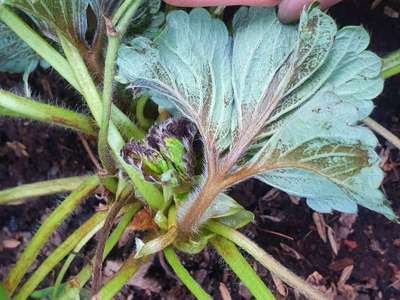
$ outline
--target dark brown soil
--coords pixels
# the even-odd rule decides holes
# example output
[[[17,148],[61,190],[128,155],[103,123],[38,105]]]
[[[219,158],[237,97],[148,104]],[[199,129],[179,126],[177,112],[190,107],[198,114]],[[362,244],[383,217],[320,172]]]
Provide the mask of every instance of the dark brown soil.
[[[328,233],[326,243],[320,238],[314,221],[317,216],[301,201],[288,196],[254,180],[250,180],[233,189],[230,193],[247,208],[256,213],[256,221],[242,231],[254,239],[271,254],[296,273],[306,278],[310,276],[312,282],[330,289],[337,299],[400,299],[400,226],[389,222],[385,218],[362,208],[357,218],[337,213],[324,216],[325,222],[324,232]],[[55,128],[49,128],[38,123],[1,119],[0,124],[0,188],[36,181],[94,172],[94,168],[81,144],[79,139],[74,133]],[[400,47],[400,19],[388,16],[388,7],[400,13],[400,3],[395,0],[383,0],[374,10],[370,9],[372,1],[360,0],[347,0],[330,11],[340,25],[363,25],[371,34],[371,49],[382,56]],[[0,281],[3,277],[43,219],[59,202],[62,196],[39,199],[24,205],[0,208]],[[221,299],[219,288],[221,282],[226,286],[233,299],[250,299],[249,293],[211,248],[193,257],[182,255],[186,265],[201,285],[217,299]],[[125,287],[118,299],[192,299],[187,291],[164,266],[164,260],[156,257],[145,277],[141,279],[140,287]],[[386,81],[385,91],[376,101],[376,109],[372,117],[400,137],[400,75]],[[80,110],[79,99],[70,90],[65,90],[56,75],[40,69],[31,78],[34,94],[43,99],[68,99],[58,102]],[[378,150],[385,159],[383,167],[387,173],[382,188],[400,216],[400,154],[381,138],[382,146]],[[70,232],[86,219],[98,201],[93,197],[54,236],[44,254],[56,246]],[[18,75],[0,74],[0,86],[5,89],[16,89],[15,85],[20,79]],[[260,266],[249,258],[259,273],[277,294],[276,287],[270,275]],[[4,248],[2,242],[7,239],[14,239],[23,243],[12,249]],[[110,268],[120,260],[121,250],[109,256],[112,263],[105,268]],[[289,289],[286,299],[295,299],[295,294]],[[49,285],[55,277],[53,273],[45,281]],[[93,247],[88,245],[86,255],[93,254]],[[82,262],[79,258],[73,268],[72,274]],[[123,251],[125,256],[131,248],[129,244]],[[343,280],[344,273],[350,273],[348,280]]]

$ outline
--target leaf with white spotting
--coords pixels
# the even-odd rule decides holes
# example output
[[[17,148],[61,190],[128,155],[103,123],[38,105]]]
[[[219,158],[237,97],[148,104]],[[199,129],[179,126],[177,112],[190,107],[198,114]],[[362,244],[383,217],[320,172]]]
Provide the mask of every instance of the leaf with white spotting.
[[[233,82],[238,127],[232,134],[237,137],[237,145],[248,139],[241,137],[249,132],[257,135],[267,123],[272,116],[276,115],[276,110],[289,112],[305,100],[299,97],[294,101],[287,101],[286,96],[300,86],[320,68],[326,59],[331,49],[337,28],[333,20],[318,9],[311,9],[302,15],[298,29],[294,26],[280,24],[273,9],[243,8],[234,17],[234,42],[232,62]]]
[[[369,36],[365,29],[359,26],[349,26],[341,29],[337,33],[331,50],[324,64],[305,82],[286,97],[283,101],[275,110],[259,138],[272,135],[281,125],[285,123],[285,119],[289,116],[290,109],[295,109],[308,100],[320,89],[325,88],[334,92],[344,100],[352,102],[359,110],[360,119],[364,118],[370,114],[374,106],[371,100],[380,94],[383,89],[383,79],[380,78],[381,60],[378,56],[371,52],[365,50],[369,43]]]
[[[375,152],[377,140],[370,130],[359,126],[359,122],[372,112],[374,98],[382,91],[383,82],[380,76],[381,60],[373,53],[365,50],[369,43],[368,33],[361,27],[349,26],[338,31],[333,19],[314,6],[303,12],[299,26],[280,24],[273,8],[240,8],[233,19],[233,42],[229,37],[225,26],[218,20],[213,20],[205,10],[195,8],[190,14],[176,11],[168,15],[166,29],[155,42],[140,38],[120,50],[118,62],[121,79],[133,86],[150,89],[154,99],[165,106],[179,110],[181,114],[196,123],[203,141],[207,165],[203,182],[178,210],[178,223],[186,225],[185,231],[194,230],[207,221],[214,196],[240,181],[254,176],[289,193],[308,198],[307,203],[316,210],[326,212],[334,209],[347,212],[355,212],[358,204],[379,212],[393,220],[397,219],[379,189],[383,174],[379,167],[379,158]],[[219,183],[222,189],[215,188]]]
[[[379,158],[375,151],[378,141],[369,129],[357,125],[359,118],[357,107],[351,103],[342,100],[332,92],[320,92],[288,119],[286,124],[272,137],[248,165],[248,167],[257,169],[259,173],[259,179],[290,194],[307,198],[310,206],[321,212],[327,212],[333,209],[349,213],[356,212],[358,204],[385,215],[389,219],[396,220],[397,218],[379,189],[384,174],[379,167]]]
[[[190,14],[181,11],[171,12],[167,17],[167,26],[165,30],[155,43],[145,38],[138,38],[133,40],[130,46],[125,46],[120,49],[118,58],[119,76],[129,82],[134,87],[147,88],[157,93],[175,105],[184,116],[196,124],[206,144],[221,149],[225,149],[230,133],[230,116],[232,104],[230,61],[230,52],[231,42],[226,27],[220,20],[212,19],[205,9],[193,9]]]

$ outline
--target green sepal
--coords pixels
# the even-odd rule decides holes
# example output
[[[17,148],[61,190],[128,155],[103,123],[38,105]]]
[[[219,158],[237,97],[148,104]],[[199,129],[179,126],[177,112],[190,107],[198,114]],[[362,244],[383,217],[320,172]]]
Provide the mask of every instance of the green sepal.
[[[65,283],[60,285],[57,289],[55,296],[52,300],[58,299],[62,296],[66,300],[89,300],[91,294],[89,289],[76,287],[72,287],[70,283]],[[31,298],[36,299],[50,299],[53,294],[55,287],[50,287],[35,291],[30,295]]]
[[[230,216],[219,218],[218,221],[232,228],[237,229],[241,228],[245,226],[253,221],[255,216],[252,212],[246,210],[242,210],[235,214]]]
[[[200,233],[192,237],[188,240],[177,240],[173,243],[174,247],[178,249],[179,251],[190,254],[197,254],[201,252],[207,246],[209,239],[210,239],[216,235],[206,230],[201,230]]]
[[[170,228],[166,233],[150,241],[145,243],[141,240],[138,238],[135,239],[136,247],[136,252],[135,257],[136,259],[150,255],[158,252],[162,250],[168,246],[173,243],[177,236],[177,229],[174,225],[174,227]]]
[[[229,226],[236,229],[240,228],[248,224],[254,220],[254,214],[251,212],[246,210],[231,197],[223,193],[221,193],[214,202],[207,212],[207,216],[211,219],[216,220]]]

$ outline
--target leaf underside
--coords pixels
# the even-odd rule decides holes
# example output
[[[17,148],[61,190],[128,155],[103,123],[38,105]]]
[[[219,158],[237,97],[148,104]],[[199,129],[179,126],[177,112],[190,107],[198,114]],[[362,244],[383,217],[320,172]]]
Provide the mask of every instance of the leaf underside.
[[[120,6],[121,0],[4,0],[4,3],[20,10],[30,16],[42,32],[51,39],[57,41],[57,35],[61,33],[80,50],[94,45],[97,40],[104,38],[105,30],[103,17],[106,16],[110,17],[116,9]],[[136,26],[141,23],[148,13],[152,16],[156,14],[160,7],[160,0],[150,0],[143,3],[132,20],[132,26]],[[153,27],[153,31],[157,29]],[[155,26],[157,25],[157,19]]]
[[[0,21],[0,72],[21,73],[26,71],[33,70],[38,64],[41,58],[25,43],[6,25]]]
[[[120,49],[118,61],[120,78],[134,87],[148,88],[157,103],[189,118],[198,128],[206,148],[215,147],[217,161],[235,155],[237,165],[232,170],[246,169],[249,173],[265,182],[291,194],[307,198],[307,203],[317,211],[328,212],[333,209],[345,212],[356,212],[358,204],[383,214],[393,221],[396,217],[379,189],[383,174],[379,167],[379,158],[375,152],[377,140],[370,130],[361,126],[359,122],[371,113],[373,106],[372,99],[381,93],[384,81],[380,78],[381,59],[366,49],[369,43],[369,36],[361,26],[350,26],[337,30],[334,20],[315,7],[303,12],[298,26],[280,24],[273,8],[240,8],[233,19],[233,36],[230,37],[225,25],[221,21],[211,18],[205,9],[194,9],[188,14],[182,11],[174,11],[168,15],[166,29],[154,43],[146,38],[137,38]]]

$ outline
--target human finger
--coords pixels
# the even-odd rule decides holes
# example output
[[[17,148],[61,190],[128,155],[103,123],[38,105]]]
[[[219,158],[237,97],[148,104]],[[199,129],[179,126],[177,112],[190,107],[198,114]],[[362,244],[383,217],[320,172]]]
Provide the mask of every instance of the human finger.
[[[281,21],[288,23],[288,22],[292,22],[298,19],[304,7],[307,6],[313,2],[315,1],[313,0],[282,0],[280,4],[279,5],[279,10],[278,15]],[[320,5],[321,9],[325,9],[330,7],[343,0],[320,0]]]
[[[193,7],[216,6],[223,6],[236,5],[259,6],[274,6],[278,4],[281,0],[163,0],[167,3],[176,6],[189,7]]]

